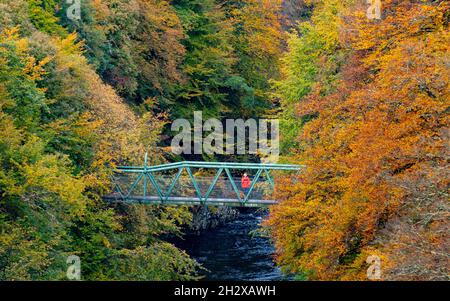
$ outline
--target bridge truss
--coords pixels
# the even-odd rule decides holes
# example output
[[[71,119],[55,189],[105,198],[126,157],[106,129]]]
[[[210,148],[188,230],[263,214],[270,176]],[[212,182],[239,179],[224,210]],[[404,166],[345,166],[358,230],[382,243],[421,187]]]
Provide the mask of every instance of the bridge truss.
[[[266,207],[277,203],[277,200],[267,199],[272,193],[275,187],[275,183],[270,171],[282,171],[299,172],[303,166],[286,164],[239,163],[221,162],[206,162],[186,161],[152,166],[148,166],[146,154],[143,166],[121,166],[117,168],[113,177],[114,188],[112,193],[103,198],[108,201],[160,205],[198,205],[244,207]],[[250,186],[246,195],[240,187],[240,179],[236,179],[236,174],[241,175],[244,171],[252,175]],[[200,171],[209,175],[208,177],[199,177],[194,174],[194,170]]]

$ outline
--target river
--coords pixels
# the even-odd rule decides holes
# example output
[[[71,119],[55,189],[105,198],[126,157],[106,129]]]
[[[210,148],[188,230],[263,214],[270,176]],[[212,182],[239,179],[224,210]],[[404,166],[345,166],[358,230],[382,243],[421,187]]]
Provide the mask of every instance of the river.
[[[185,237],[184,240],[175,242],[177,246],[185,251],[205,267],[208,271],[202,272],[203,280],[249,280],[258,281],[281,280],[289,280],[275,265],[273,261],[274,248],[271,242],[268,238],[256,235],[252,235],[252,231],[257,230],[266,213],[252,209],[242,209],[239,217],[235,220],[217,228],[203,232],[199,235],[190,235]]]

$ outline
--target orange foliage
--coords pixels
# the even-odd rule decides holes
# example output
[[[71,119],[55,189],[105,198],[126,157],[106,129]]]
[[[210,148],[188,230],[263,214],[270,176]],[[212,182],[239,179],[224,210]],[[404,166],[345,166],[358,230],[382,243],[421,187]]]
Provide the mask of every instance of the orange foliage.
[[[302,135],[304,150],[299,156],[307,168],[296,182],[281,185],[280,197],[285,200],[272,210],[268,225],[272,227],[276,243],[279,263],[294,273],[307,272],[312,279],[366,279],[366,256],[373,254],[381,255],[384,271],[401,264],[399,258],[381,242],[376,240],[381,230],[397,216],[404,214],[404,207],[418,199],[426,187],[439,187],[441,192],[449,184],[445,171],[448,166],[448,112],[450,95],[449,84],[450,34],[448,30],[449,5],[447,1],[390,1],[383,1],[383,19],[376,21],[367,20],[364,6],[357,6],[353,11],[342,17],[343,25],[340,31],[340,44],[347,49],[349,57],[341,71],[341,80],[338,90],[324,97],[320,92],[320,82],[298,108],[300,115],[316,112],[319,116],[304,127]],[[433,244],[447,245],[447,255],[449,242],[444,233],[422,236]],[[448,270],[448,260],[443,270]],[[434,256],[432,252],[422,256]]]

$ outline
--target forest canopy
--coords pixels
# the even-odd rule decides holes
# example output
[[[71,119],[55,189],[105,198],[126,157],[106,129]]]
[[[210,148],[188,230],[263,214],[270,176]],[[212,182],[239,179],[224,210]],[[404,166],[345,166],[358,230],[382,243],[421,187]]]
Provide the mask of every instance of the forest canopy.
[[[79,18],[74,18],[71,4],[66,1],[48,0],[0,0],[0,168],[0,280],[61,280],[66,278],[67,257],[74,254],[82,258],[83,280],[182,280],[197,279],[199,265],[185,253],[166,241],[166,237],[179,236],[192,219],[192,212],[187,208],[151,207],[139,205],[109,205],[101,199],[111,188],[110,177],[115,166],[122,164],[140,164],[145,152],[151,153],[149,164],[165,163],[170,156],[161,146],[167,137],[167,123],[175,118],[191,116],[194,110],[204,110],[205,116],[221,118],[227,115],[260,117],[272,105],[268,98],[270,90],[269,79],[278,75],[277,61],[282,51],[282,31],[279,19],[282,1],[267,1],[241,0],[224,2],[212,0],[193,1],[127,0],[82,0]]]
[[[166,240],[181,235],[193,220],[190,208],[116,204],[109,205],[101,199],[111,188],[111,176],[116,165],[141,163],[145,153],[151,153],[149,165],[182,159],[165,150],[171,137],[167,126],[177,118],[193,118],[193,111],[203,111],[203,118],[279,118],[281,126],[281,157],[283,161],[307,166],[300,175],[281,179],[275,196],[281,203],[272,207],[266,225],[275,243],[277,264],[300,279],[319,280],[367,280],[368,256],[379,256],[383,269],[382,280],[448,280],[450,251],[448,191],[449,179],[449,151],[450,5],[448,1],[404,0],[383,0],[380,18],[368,18],[366,0],[82,0],[79,18],[69,18],[70,4],[57,0],[0,0],[0,280],[66,280],[67,256],[76,255],[82,258],[83,280],[197,280],[201,266],[187,254]]]
[[[448,237],[449,213],[448,197],[449,105],[450,94],[449,83],[449,22],[450,14],[448,1],[382,1],[382,14],[379,20],[366,18],[367,5],[362,1],[310,1],[314,6],[311,19],[298,25],[297,32],[293,32],[288,39],[288,50],[282,59],[282,80],[276,82],[277,93],[282,99],[284,122],[287,129],[283,133],[288,139],[284,141],[287,152],[308,167],[299,178],[285,180],[278,197],[285,201],[273,208],[268,224],[271,228],[276,242],[278,263],[288,271],[302,275],[307,275],[308,279],[339,280],[367,279],[368,257],[376,255],[382,261],[383,279],[400,280],[448,280],[450,246]]]

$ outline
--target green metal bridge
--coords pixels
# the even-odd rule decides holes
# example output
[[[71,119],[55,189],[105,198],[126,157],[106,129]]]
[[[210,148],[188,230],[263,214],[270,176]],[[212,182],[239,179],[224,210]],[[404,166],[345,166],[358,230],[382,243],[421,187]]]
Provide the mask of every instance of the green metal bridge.
[[[244,207],[266,207],[277,203],[277,201],[270,198],[276,186],[271,171],[300,172],[303,166],[284,164],[242,163],[185,161],[154,166],[147,166],[148,159],[146,154],[143,166],[118,166],[112,178],[114,186],[112,193],[103,198],[108,201],[115,202],[161,205],[198,205]],[[251,185],[246,192],[241,188],[240,178],[245,171],[251,179]]]

